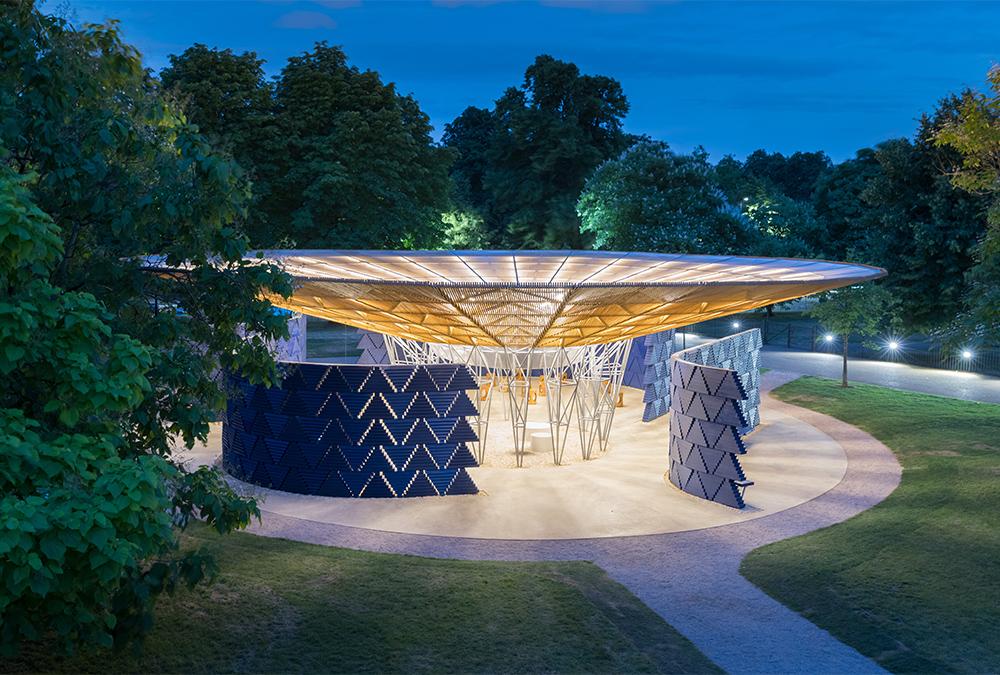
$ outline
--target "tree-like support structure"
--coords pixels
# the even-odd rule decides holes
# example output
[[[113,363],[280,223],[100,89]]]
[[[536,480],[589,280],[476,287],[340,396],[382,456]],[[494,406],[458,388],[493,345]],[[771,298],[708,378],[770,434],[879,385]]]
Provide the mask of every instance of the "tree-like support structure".
[[[480,439],[473,449],[480,464],[485,458],[492,401],[498,393],[502,395],[501,403],[512,427],[516,465],[520,467],[530,442],[528,412],[539,397],[544,397],[554,465],[562,464],[569,430],[575,415],[580,438],[582,460],[592,459],[595,451],[606,452],[615,410],[618,404],[625,364],[632,340],[576,347],[522,348],[471,346],[420,342],[386,335],[390,363],[399,364],[422,364],[447,363],[468,365],[478,378],[479,388],[475,403],[479,412],[476,431]]]

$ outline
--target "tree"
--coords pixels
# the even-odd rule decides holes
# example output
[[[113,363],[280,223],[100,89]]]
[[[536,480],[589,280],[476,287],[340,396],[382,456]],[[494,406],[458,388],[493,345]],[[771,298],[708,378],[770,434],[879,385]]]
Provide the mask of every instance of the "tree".
[[[826,257],[836,260],[843,260],[858,256],[863,249],[870,229],[877,226],[877,214],[863,199],[868,186],[882,171],[874,150],[866,148],[857,151],[855,157],[834,166],[819,179],[813,197],[814,212],[822,230],[821,241],[818,247]]]
[[[211,49],[202,44],[195,44],[179,55],[169,55],[170,65],[161,71],[160,76],[164,88],[176,92],[189,119],[198,125],[199,131],[220,147],[229,151],[242,166],[250,167],[262,157],[256,150],[260,145],[260,134],[264,132],[273,111],[272,89],[264,74],[263,68],[264,62],[253,52],[237,54],[230,49]]]
[[[184,101],[189,118],[221,143],[249,173],[253,181],[254,202],[247,227],[253,245],[260,247],[295,246],[306,248],[375,248],[432,247],[439,242],[442,226],[441,215],[450,209],[448,173],[451,153],[433,144],[429,120],[412,97],[398,94],[393,84],[383,84],[377,73],[350,66],[342,49],[318,43],[312,51],[291,58],[273,86],[263,80],[262,61],[252,52],[237,54],[196,45],[173,57],[162,75],[163,82]]]
[[[882,285],[869,283],[830,291],[823,295],[818,302],[809,312],[822,326],[833,334],[840,336],[843,362],[842,375],[842,387],[848,387],[848,358],[849,340],[852,335],[865,337],[877,335],[888,320],[890,303],[890,295]]]
[[[730,204],[739,209],[746,220],[759,234],[751,250],[743,252],[761,255],[808,257],[821,254],[824,249],[823,227],[816,217],[811,199],[819,179],[827,173],[831,165],[829,158],[823,152],[809,153],[798,152],[787,158],[780,153],[769,153],[758,149],[742,163],[731,156],[726,156],[717,164],[715,173],[721,190]]]
[[[742,165],[745,173],[756,178],[772,189],[794,200],[801,201],[809,201],[819,180],[832,166],[830,158],[823,152],[796,152],[786,158],[781,152],[769,153],[761,148],[748,155]]]
[[[286,238],[303,248],[431,248],[438,243],[442,227],[441,214],[449,210],[449,151],[432,144],[430,122],[412,97],[398,94],[393,84],[383,84],[377,73],[349,66],[343,50],[319,42],[312,51],[290,58],[275,85],[277,138],[266,150],[268,161],[256,164],[258,178],[268,186],[268,194],[259,207],[267,214],[268,231],[251,233],[255,241],[262,245]]]
[[[587,182],[577,206],[582,224],[581,231],[592,238],[596,248],[618,250],[644,250],[689,253],[743,253],[750,247],[753,233],[726,204],[717,186],[713,168],[707,161],[707,154],[700,149],[691,155],[676,155],[665,143],[645,140],[632,146],[617,158],[604,162]]]
[[[934,147],[932,138],[938,122],[926,117],[914,142],[902,139],[883,142],[874,151],[880,169],[868,182],[861,198],[871,211],[859,254],[863,261],[884,267],[889,273],[885,283],[898,304],[903,327],[910,331],[934,331],[950,325],[959,311],[967,290],[964,274],[974,265],[977,242],[985,229],[986,202],[983,197],[969,194],[954,187],[941,172],[941,166],[954,162],[946,155],[955,151]],[[939,110],[938,117],[947,113]]]
[[[619,83],[610,77],[581,75],[578,66],[542,54],[527,68],[522,86],[506,90],[487,117],[482,110],[468,109],[447,128],[444,140],[458,155],[453,175],[457,195],[480,213],[491,243],[517,248],[585,248],[575,205],[586,180],[598,165],[621,152],[631,142],[621,127],[629,106]]]
[[[935,141],[939,146],[948,147],[960,153],[960,161],[948,168],[954,185],[971,193],[986,195],[991,199],[987,217],[988,227],[975,251],[976,263],[967,273],[968,289],[966,299],[967,312],[961,317],[961,332],[966,336],[970,335],[994,340],[1000,338],[1000,67],[995,66],[987,73],[991,91],[988,95],[966,91],[956,107],[957,114],[951,119],[944,121],[937,130]]]
[[[496,119],[490,110],[474,107],[469,107],[453,121],[445,126],[442,143],[454,152],[454,160],[450,170],[453,186],[453,197],[457,205],[464,210],[472,210],[478,212],[482,220],[488,217],[491,200],[486,184],[486,176],[490,167],[489,152],[497,131]]]
[[[233,493],[215,469],[186,470],[174,457],[174,446],[205,439],[226,398],[219,373],[237,370],[256,382],[274,382],[277,370],[267,343],[288,330],[261,295],[290,293],[290,279],[271,264],[243,261],[247,241],[235,227],[247,204],[247,186],[234,163],[219,156],[164,98],[133,47],[123,44],[114,25],[73,27],[63,20],[42,14],[29,3],[0,5],[0,121],[0,368],[6,384],[0,391],[0,638],[4,651],[50,631],[68,642],[122,643],[148,629],[153,598],[181,581],[196,582],[210,571],[210,561],[196,552],[177,552],[177,529],[198,515],[222,531],[244,526],[257,511],[256,504]]]
[[[743,214],[756,230],[758,235],[754,240],[752,251],[745,252],[760,255],[783,257],[814,257],[821,254],[822,226],[815,217],[812,205],[780,194],[772,196],[761,194],[742,203]]]

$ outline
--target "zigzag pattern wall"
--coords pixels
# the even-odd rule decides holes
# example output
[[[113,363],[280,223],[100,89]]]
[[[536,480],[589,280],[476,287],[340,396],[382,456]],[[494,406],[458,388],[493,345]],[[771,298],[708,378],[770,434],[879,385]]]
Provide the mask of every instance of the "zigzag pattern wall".
[[[741,437],[759,423],[759,363],[760,340],[759,331],[753,330],[674,354],[671,360],[669,463],[668,479],[678,488],[695,496],[737,508],[744,508],[744,491],[753,483],[747,479],[737,456],[747,451]],[[753,363],[753,373],[743,373],[736,369],[695,362],[695,360],[720,362],[732,365],[738,361],[742,370]]]
[[[256,485],[291,492],[339,497],[408,497],[467,494],[479,492],[466,469],[478,465],[467,444],[478,439],[466,417],[479,414],[465,390],[478,388],[470,368],[462,365],[353,365],[289,364],[280,387],[255,386],[239,378],[231,378],[232,391],[223,425],[223,466],[231,475]]]
[[[643,422],[649,422],[668,413],[670,402],[670,359],[673,352],[674,338],[674,331],[670,330],[660,333],[646,336],[646,346],[643,362],[645,370],[643,377],[644,396],[643,400],[645,407],[643,413]]]

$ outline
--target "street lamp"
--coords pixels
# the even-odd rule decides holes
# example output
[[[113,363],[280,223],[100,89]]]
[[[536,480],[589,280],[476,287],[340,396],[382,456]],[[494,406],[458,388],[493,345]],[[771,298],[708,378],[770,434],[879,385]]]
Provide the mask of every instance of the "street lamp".
[[[969,360],[973,357],[973,353],[970,349],[965,349],[961,351],[961,355],[964,360]]]
[[[741,324],[740,323],[739,321],[733,321],[732,324],[732,328],[737,330],[739,329]]]
[[[824,337],[824,341],[827,343],[832,343],[836,337],[832,334],[826,334]]]
[[[887,346],[890,351],[895,351],[899,349],[900,345],[899,341],[894,340],[890,340],[887,345]]]

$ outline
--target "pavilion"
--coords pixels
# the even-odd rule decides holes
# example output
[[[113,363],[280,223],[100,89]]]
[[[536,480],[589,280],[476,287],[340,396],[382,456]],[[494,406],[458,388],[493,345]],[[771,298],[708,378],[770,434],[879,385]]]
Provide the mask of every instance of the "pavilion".
[[[753,400],[758,374],[755,359],[739,361],[739,353],[759,349],[759,336],[748,335],[700,354],[696,363],[676,359],[669,336],[675,328],[870,280],[885,275],[879,268],[818,260],[584,251],[322,251],[264,251],[264,258],[281,264],[296,280],[292,296],[268,298],[278,307],[369,331],[385,341],[388,363],[363,366],[293,363],[281,391],[264,393],[243,383],[243,403],[231,402],[223,443],[226,468],[249,482],[292,492],[350,497],[428,496],[477,492],[467,470],[486,460],[489,423],[499,419],[495,401],[511,431],[489,435],[512,447],[517,467],[534,448],[551,452],[552,464],[560,465],[575,421],[582,460],[606,452],[630,357],[641,364],[648,422],[674,407],[670,446],[670,480],[685,492],[738,507],[746,484],[735,456],[742,451],[739,436],[755,426]],[[716,437],[716,427],[734,430]]]

